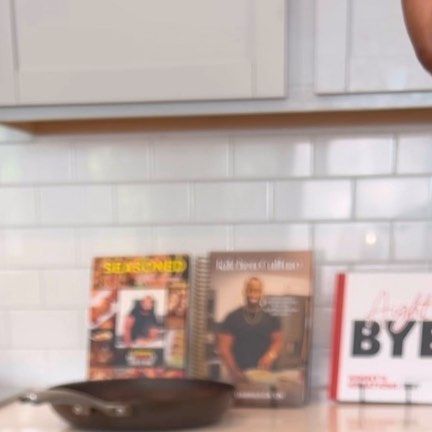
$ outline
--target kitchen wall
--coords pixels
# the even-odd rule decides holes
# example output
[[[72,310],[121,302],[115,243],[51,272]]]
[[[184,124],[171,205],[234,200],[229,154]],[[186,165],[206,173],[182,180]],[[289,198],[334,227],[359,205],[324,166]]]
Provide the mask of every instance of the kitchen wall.
[[[327,380],[333,277],[339,270],[430,270],[432,265],[432,122],[411,116],[372,114],[359,121],[346,121],[342,115],[304,120],[284,118],[274,121],[256,119],[216,121],[167,121],[154,128],[150,123],[48,124],[22,129],[0,128],[0,386],[40,386],[83,378],[85,373],[86,353],[85,311],[89,289],[89,269],[92,257],[97,255],[157,253],[170,251],[202,254],[210,250],[283,249],[313,249],[316,253],[315,324],[312,372],[314,386],[324,385]]]

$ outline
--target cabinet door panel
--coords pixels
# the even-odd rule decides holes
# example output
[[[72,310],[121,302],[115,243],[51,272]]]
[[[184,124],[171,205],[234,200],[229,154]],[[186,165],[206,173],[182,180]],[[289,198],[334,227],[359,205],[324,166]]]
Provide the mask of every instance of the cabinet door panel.
[[[13,53],[12,20],[11,2],[8,0],[0,0],[0,105],[12,105],[16,103],[15,96],[14,65]]]
[[[390,0],[316,0],[315,73],[315,92],[325,94],[415,91],[432,90],[432,83],[430,77],[423,69],[416,58],[405,28],[400,1]]]
[[[320,93],[345,92],[346,88],[346,71],[347,51],[348,35],[347,37],[348,0],[316,0],[315,17],[316,30],[315,47],[315,92]]]
[[[352,0],[351,27],[351,60],[349,64],[349,74],[350,78],[349,89],[353,92],[384,91],[403,91],[432,89],[432,82],[429,75],[421,66],[416,58],[405,28],[400,1],[388,0]]]
[[[21,103],[74,103],[243,98],[284,96],[284,0],[62,0],[15,0],[16,11],[17,47],[20,99]],[[264,19],[256,19],[259,9],[265,9]],[[268,49],[267,55],[260,55],[264,44]]]

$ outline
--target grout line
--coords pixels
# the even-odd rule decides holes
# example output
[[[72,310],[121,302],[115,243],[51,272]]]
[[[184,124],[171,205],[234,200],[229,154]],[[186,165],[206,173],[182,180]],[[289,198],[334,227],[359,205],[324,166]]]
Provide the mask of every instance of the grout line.
[[[196,211],[196,196],[195,183],[190,182],[187,189],[188,209],[188,219],[190,223],[193,223],[195,219]]]
[[[229,225],[227,228],[228,235],[227,238],[227,249],[228,251],[232,251],[235,250],[235,229],[234,225]]]
[[[156,244],[157,246],[158,231],[158,227],[156,226],[151,226],[150,229],[150,241],[152,248],[152,250],[156,251],[157,249]]]
[[[398,156],[400,143],[399,142],[399,137],[396,133],[393,136],[393,147],[392,145],[393,150],[390,174],[393,176],[397,176],[398,164]]]
[[[366,259],[360,258],[354,261],[350,260],[345,261],[341,260],[327,260],[316,256],[314,263],[315,268],[330,266],[341,266],[346,267],[351,270],[360,267],[384,267],[388,266],[393,267],[405,267],[409,268],[424,267],[430,266],[430,259],[428,258],[412,260],[403,259],[399,260],[383,259]],[[38,265],[37,267],[19,266],[12,266],[0,267],[0,272],[38,272],[53,271],[53,264],[47,264],[45,265]],[[90,271],[89,266],[83,266],[82,264],[74,265],[76,264],[65,265],[63,264],[57,268],[65,271],[74,270]],[[228,226],[227,229],[230,238],[235,228],[234,226]],[[234,248],[235,244],[229,238],[228,242],[228,246]],[[148,254],[152,254],[152,252],[148,252]]]
[[[317,150],[316,146],[319,145],[324,145],[324,143],[320,144],[318,142],[316,138],[314,138],[309,141],[311,150],[309,166],[309,178],[315,178],[317,171],[317,160],[316,153],[317,155]]]
[[[40,305],[43,308],[47,306],[47,302],[45,286],[46,286],[45,279],[43,275],[43,270],[39,270],[38,272],[37,270],[37,277],[39,285],[39,291]]]
[[[82,244],[81,237],[80,229],[78,228],[74,228],[73,231],[73,242],[74,248],[75,262],[77,266],[79,266],[81,262],[81,248]]]
[[[146,176],[145,177],[144,182],[149,182],[153,181],[157,177],[156,172],[156,163],[155,150],[156,140],[158,135],[156,135],[149,138],[148,151],[148,157],[147,166],[148,172]]]
[[[231,224],[232,225],[278,225],[282,224],[299,225],[306,225],[312,223],[320,225],[358,225],[377,224],[381,225],[394,222],[399,223],[421,223],[430,222],[429,212],[426,216],[415,218],[370,218],[352,219],[351,217],[335,219],[298,219],[276,218],[269,221],[266,216],[263,218],[214,220],[210,219],[204,220],[176,220],[158,221],[160,220],[145,221],[129,222],[119,225],[109,222],[97,222],[78,224],[43,224],[39,225],[35,224],[17,224],[13,225],[9,224],[0,225],[0,231],[17,230],[23,231],[38,230],[67,230],[72,231],[76,229],[118,228],[121,229],[157,226],[214,226]]]
[[[118,225],[120,224],[119,219],[119,204],[118,197],[118,195],[119,197],[117,185],[113,184],[111,186],[111,194],[112,214],[112,221],[113,225]]]
[[[38,186],[33,189],[34,196],[35,216],[35,217],[36,226],[41,226],[43,225],[42,220],[42,201],[41,190]]]
[[[51,188],[73,186],[96,186],[116,184],[116,185],[129,186],[151,184],[149,185],[186,183],[190,181],[206,184],[216,183],[220,184],[241,183],[276,181],[295,182],[302,181],[306,182],[313,181],[335,181],[358,180],[377,180],[384,179],[388,180],[411,179],[428,179],[432,174],[432,169],[431,172],[419,173],[403,173],[395,175],[394,173],[387,173],[358,175],[309,175],[277,176],[271,175],[236,177],[228,177],[221,176],[209,178],[199,177],[190,178],[186,177],[180,177],[176,179],[148,179],[144,178],[136,180],[117,180],[109,179],[97,181],[63,181],[51,182],[25,181],[18,183],[4,182],[0,182],[0,188],[7,188],[40,187]]]
[[[70,144],[69,145],[69,175],[71,180],[70,184],[74,184],[79,182],[78,173],[78,150],[77,145],[76,143],[72,143]],[[88,181],[89,184],[93,184],[95,182],[91,181]],[[47,186],[51,186],[50,182]]]
[[[272,182],[267,182],[266,189],[266,217],[268,221],[274,221],[275,219],[276,211],[275,188],[275,184]]]
[[[21,273],[31,272],[32,273],[40,271],[45,272],[64,270],[67,271],[71,270],[82,271],[87,271],[85,272],[91,271],[90,266],[75,266],[71,267],[71,265],[67,265],[55,266],[55,268],[51,265],[48,267],[39,266],[34,268],[28,267],[22,266],[24,267],[19,267],[1,268],[1,271],[12,272],[18,271]]]
[[[359,219],[356,219],[357,209],[357,189],[358,181],[356,180],[352,180],[351,183],[351,219],[356,220],[358,220]]]
[[[2,341],[1,345],[2,345],[0,349],[3,350],[8,350],[12,348],[12,332],[10,331],[5,331],[7,332],[2,332],[6,334],[5,337],[6,340]],[[4,319],[3,324],[5,329],[10,329],[12,328],[11,315],[10,310],[1,310],[1,312],[4,317]]]
[[[235,149],[236,147],[234,138],[231,136],[229,136],[228,141],[228,147],[226,155],[227,171],[227,178],[232,179],[236,178],[235,165],[235,156],[236,152]]]
[[[315,247],[316,240],[315,231],[315,227],[313,224],[309,224],[308,226],[309,244],[309,248],[314,251],[316,250],[316,245]]]
[[[147,157],[146,164],[146,168],[147,172],[145,177],[147,182],[149,182],[152,177],[153,171],[153,165],[155,164],[154,145],[154,137],[149,137],[147,143],[145,144],[147,149],[146,153]]]
[[[394,224],[392,221],[389,225],[389,242],[388,249],[389,259],[393,261],[395,260],[395,251],[396,253],[395,246],[395,229]]]

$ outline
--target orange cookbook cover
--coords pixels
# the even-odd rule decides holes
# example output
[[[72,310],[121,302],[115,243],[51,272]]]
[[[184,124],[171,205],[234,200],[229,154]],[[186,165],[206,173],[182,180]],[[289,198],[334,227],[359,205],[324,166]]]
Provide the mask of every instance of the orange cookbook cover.
[[[95,258],[93,265],[92,286],[89,316],[89,378],[93,380],[123,378],[147,377],[151,378],[164,377],[174,378],[185,376],[186,360],[186,336],[188,312],[190,261],[188,255],[152,255],[129,257],[105,257]]]

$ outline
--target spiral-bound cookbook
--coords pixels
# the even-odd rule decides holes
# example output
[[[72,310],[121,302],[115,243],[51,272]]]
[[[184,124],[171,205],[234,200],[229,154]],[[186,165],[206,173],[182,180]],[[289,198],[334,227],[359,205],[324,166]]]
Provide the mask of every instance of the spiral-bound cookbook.
[[[236,387],[236,404],[242,406],[295,406],[303,404],[307,398],[311,323],[312,273],[312,254],[308,251],[283,252],[213,252],[206,258],[199,258],[196,264],[194,293],[192,301],[191,350],[190,365],[192,375],[233,383]]]

